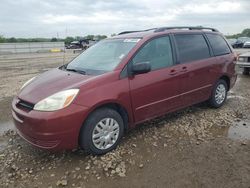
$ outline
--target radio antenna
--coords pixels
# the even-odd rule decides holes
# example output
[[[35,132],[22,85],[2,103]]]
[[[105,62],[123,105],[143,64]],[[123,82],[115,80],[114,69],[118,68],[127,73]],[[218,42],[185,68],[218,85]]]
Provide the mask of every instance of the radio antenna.
[[[65,41],[66,38],[64,40],[64,44],[63,57],[63,65],[65,64],[65,60],[66,56],[65,58],[66,49],[65,44],[66,46]],[[68,37],[67,36],[68,30],[66,26],[65,31],[65,37]]]
[[[66,59],[65,55],[66,51],[65,45],[65,41],[64,43],[63,56],[63,66],[65,63],[65,57]]]

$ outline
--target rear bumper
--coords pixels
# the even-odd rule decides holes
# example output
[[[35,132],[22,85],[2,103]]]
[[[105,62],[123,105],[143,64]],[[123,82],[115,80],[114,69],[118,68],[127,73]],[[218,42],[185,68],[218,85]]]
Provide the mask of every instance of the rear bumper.
[[[33,145],[40,148],[54,151],[72,149],[77,148],[78,144],[78,138],[80,129],[83,122],[87,113],[87,108],[79,105],[73,104],[64,109],[52,112],[42,112],[33,110],[29,111],[16,106],[18,99],[14,97],[12,104],[12,114],[17,131],[20,136],[28,142]]]

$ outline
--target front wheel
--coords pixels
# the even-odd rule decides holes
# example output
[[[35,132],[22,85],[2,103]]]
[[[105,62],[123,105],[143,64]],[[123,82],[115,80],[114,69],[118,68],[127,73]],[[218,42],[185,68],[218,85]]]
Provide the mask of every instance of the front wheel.
[[[116,111],[112,109],[108,108],[102,108],[95,111],[88,117],[81,130],[80,135],[80,146],[89,153],[93,154],[94,155],[99,155],[104,154],[116,148],[116,147],[119,143],[124,132],[124,125],[123,120],[120,114]]]
[[[218,108],[222,106],[226,100],[227,96],[228,87],[226,81],[221,79],[215,84],[215,85],[213,89],[212,94],[209,100],[210,107],[211,106],[215,108]]]

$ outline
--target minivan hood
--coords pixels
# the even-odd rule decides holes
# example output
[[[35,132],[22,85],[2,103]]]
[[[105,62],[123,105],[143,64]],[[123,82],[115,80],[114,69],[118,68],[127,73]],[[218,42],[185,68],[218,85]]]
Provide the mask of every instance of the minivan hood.
[[[18,97],[22,100],[35,104],[41,100],[58,92],[64,90],[74,88],[78,88],[82,83],[86,82],[92,78],[97,77],[95,76],[83,75],[78,73],[70,72],[62,70],[56,68],[42,74],[37,77],[30,83],[19,92]]]

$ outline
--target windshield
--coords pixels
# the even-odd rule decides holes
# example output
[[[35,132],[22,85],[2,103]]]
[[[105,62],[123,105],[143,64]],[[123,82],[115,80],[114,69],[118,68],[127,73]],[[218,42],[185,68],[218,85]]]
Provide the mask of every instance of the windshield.
[[[108,72],[113,70],[129,52],[136,44],[140,39],[107,39],[109,40],[104,40],[99,42],[88,49],[81,54],[68,64],[66,69],[73,69],[83,71],[87,74]]]

